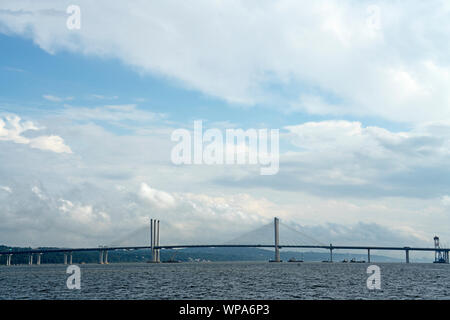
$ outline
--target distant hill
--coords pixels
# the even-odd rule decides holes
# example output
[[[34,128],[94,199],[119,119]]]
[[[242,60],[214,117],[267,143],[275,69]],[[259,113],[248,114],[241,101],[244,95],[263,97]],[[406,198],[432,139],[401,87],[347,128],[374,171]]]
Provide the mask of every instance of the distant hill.
[[[274,258],[273,250],[268,250],[256,248],[187,248],[189,249],[169,250],[161,250],[161,261],[167,261],[174,260],[186,262],[192,261],[267,261]],[[150,250],[133,250],[129,251],[123,250],[117,250],[109,252],[108,257],[109,262],[145,262],[151,260]],[[284,262],[294,257],[296,260],[313,261],[323,261],[329,259],[329,252],[298,252],[281,250],[281,258]],[[98,263],[98,252],[73,252],[73,263]],[[357,260],[367,260],[367,254],[341,253],[333,252],[333,261],[349,260],[353,258]],[[64,253],[49,253],[42,256],[42,263],[62,263],[64,258]],[[371,262],[400,262],[402,260],[380,255],[371,255]],[[27,255],[14,255],[12,259],[12,264],[25,264],[29,261]],[[0,250],[10,250],[13,252],[32,249],[26,248],[0,246]],[[0,264],[6,264],[6,256],[0,257]]]

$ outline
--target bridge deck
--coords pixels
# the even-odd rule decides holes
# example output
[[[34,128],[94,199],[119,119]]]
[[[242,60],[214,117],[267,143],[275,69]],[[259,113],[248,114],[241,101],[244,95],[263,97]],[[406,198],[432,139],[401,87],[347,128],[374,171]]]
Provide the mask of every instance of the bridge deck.
[[[438,249],[434,248],[416,247],[400,247],[378,246],[344,246],[334,245],[330,246],[316,245],[279,245],[280,249],[285,248],[316,249],[339,250],[343,249],[350,250],[391,250],[396,251],[400,250],[419,251],[439,251],[448,252],[450,248],[442,248]],[[66,248],[44,249],[35,249],[19,251],[0,251],[0,255],[7,254],[27,254],[50,253],[56,253],[60,252],[64,253],[75,252],[98,251],[109,250],[107,251],[118,250],[128,250],[151,249],[151,246],[125,246],[123,247],[102,247],[80,248]],[[170,245],[154,246],[154,249],[172,249],[195,248],[275,248],[275,245],[270,245],[256,244],[250,245],[228,244],[207,244],[203,245]]]

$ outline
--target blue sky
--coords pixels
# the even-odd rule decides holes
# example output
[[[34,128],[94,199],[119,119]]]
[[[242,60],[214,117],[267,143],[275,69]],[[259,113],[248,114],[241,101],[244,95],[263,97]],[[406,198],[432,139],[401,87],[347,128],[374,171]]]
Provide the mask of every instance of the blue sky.
[[[258,103],[250,106],[246,104],[230,103],[219,98],[205,94],[198,90],[189,89],[179,81],[155,74],[141,74],[123,63],[118,59],[83,56],[64,51],[52,54],[41,49],[29,39],[3,34],[0,39],[3,49],[0,53],[3,71],[0,75],[0,84],[4,89],[1,99],[3,111],[13,112],[19,108],[26,113],[32,114],[62,108],[60,103],[49,101],[42,96],[51,95],[62,99],[69,98],[67,104],[91,107],[99,106],[99,96],[113,104],[135,104],[141,109],[170,115],[171,120],[180,122],[199,119],[215,122],[229,121],[243,128],[249,128],[265,126],[277,128],[302,122],[328,120],[330,116],[313,115],[304,112],[292,111],[280,112],[276,103]],[[389,121],[374,117],[356,117],[349,115],[330,118],[362,121],[364,125],[377,125],[396,131],[407,127],[403,124]],[[303,91],[301,83],[285,86],[275,83],[263,89],[289,96],[290,91]]]
[[[196,240],[197,230],[206,223],[211,225],[210,233],[197,240],[206,241],[219,237],[225,241],[259,223],[266,223],[276,215],[287,221],[296,221],[304,228],[321,233],[335,243],[350,242],[358,226],[374,232],[359,233],[359,242],[387,242],[427,245],[435,232],[450,239],[446,226],[449,222],[450,192],[448,161],[450,146],[450,44],[449,6],[436,0],[431,4],[414,1],[409,5],[387,2],[318,1],[313,3],[286,0],[260,3],[199,1],[195,7],[172,1],[135,4],[77,1],[82,13],[81,30],[66,29],[68,1],[23,1],[0,2],[0,154],[4,160],[0,173],[0,208],[6,222],[0,229],[0,242],[13,244],[35,243],[41,245],[95,244],[131,230],[135,223],[146,223],[149,213],[162,220],[178,237],[166,241]],[[259,176],[253,166],[175,166],[170,162],[171,134],[177,128],[192,129],[194,120],[203,120],[206,127],[280,129],[280,172],[274,176]],[[30,227],[20,231],[16,221],[27,221]],[[50,230],[43,239],[39,236],[42,229]],[[217,218],[226,222],[217,226]]]

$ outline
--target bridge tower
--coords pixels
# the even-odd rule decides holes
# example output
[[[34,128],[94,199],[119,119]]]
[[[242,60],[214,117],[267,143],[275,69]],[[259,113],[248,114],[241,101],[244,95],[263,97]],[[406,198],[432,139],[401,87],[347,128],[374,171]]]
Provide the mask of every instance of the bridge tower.
[[[280,258],[279,243],[279,220],[276,216],[274,219],[274,233],[275,249],[275,253],[274,262],[281,262]]]
[[[159,231],[160,221],[155,219],[150,219],[150,242],[152,259],[151,262],[158,263],[160,262],[160,249],[155,249],[155,245],[156,247],[160,245],[160,236]]]

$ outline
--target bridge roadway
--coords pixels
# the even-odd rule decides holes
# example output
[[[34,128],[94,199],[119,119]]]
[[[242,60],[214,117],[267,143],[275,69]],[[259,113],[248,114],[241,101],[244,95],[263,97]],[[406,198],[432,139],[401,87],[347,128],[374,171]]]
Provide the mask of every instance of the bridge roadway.
[[[285,248],[316,249],[339,250],[343,249],[350,250],[383,250],[390,251],[388,250],[399,251],[432,251],[449,252],[450,248],[401,247],[377,246],[354,246],[326,245],[278,245],[279,249]],[[60,252],[63,253],[95,251],[131,250],[147,249],[151,249],[151,246],[126,246],[106,247],[76,248],[50,248],[34,249],[18,251],[0,251],[0,255],[15,254],[28,254],[51,253],[56,253]],[[248,245],[230,244],[206,244],[204,245],[162,245],[152,247],[155,249],[172,249],[195,248],[275,248],[275,245],[255,244]]]

